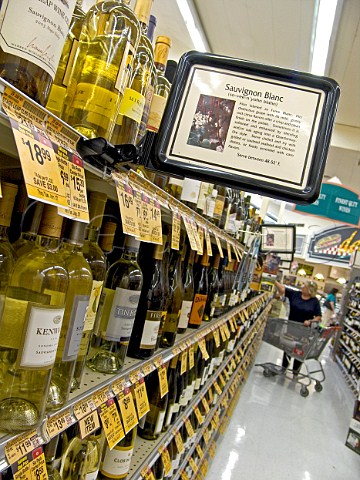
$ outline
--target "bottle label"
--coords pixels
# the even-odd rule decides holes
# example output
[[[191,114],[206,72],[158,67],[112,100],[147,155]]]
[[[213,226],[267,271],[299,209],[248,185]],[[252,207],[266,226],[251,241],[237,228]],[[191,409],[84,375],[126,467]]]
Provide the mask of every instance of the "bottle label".
[[[147,130],[154,132],[158,132],[163,114],[164,112],[167,99],[166,98],[156,94],[154,94],[152,98],[149,115],[148,119]]]
[[[197,378],[195,384],[195,389],[196,391],[199,390],[199,389],[201,385],[201,380],[202,380],[201,378]]]
[[[166,317],[166,321],[164,327],[164,332],[174,333],[177,331],[179,320],[180,313],[180,309],[178,313],[173,313],[169,314],[169,312]]]
[[[173,412],[174,414],[175,405],[177,405],[178,404],[174,404],[170,406],[169,405],[167,412],[165,421],[165,425],[167,428],[170,424],[172,418]]]
[[[115,83],[115,89],[120,93],[124,94],[125,89],[129,83],[132,74],[132,70],[134,59],[133,47],[128,40],[124,50],[122,59],[120,65]]]
[[[103,462],[100,471],[103,474],[111,478],[118,478],[127,474],[130,468],[131,460],[133,453],[133,447],[126,448],[126,447],[119,449],[115,447],[111,450],[107,447]]]
[[[98,476],[98,470],[94,470],[96,471],[85,474],[84,479],[87,480],[97,480]]]
[[[145,103],[142,117],[139,130],[137,140],[136,138],[136,143],[139,143],[140,139],[145,135],[147,126],[150,109],[150,107],[154,93],[154,87],[150,84],[145,95]]]
[[[45,70],[50,76],[54,78],[64,44],[67,36],[70,23],[75,6],[76,0],[61,1],[60,0],[29,2],[29,0],[3,0],[1,5],[0,18],[0,46],[5,52],[25,59]]]
[[[85,321],[86,312],[89,304],[89,295],[75,295],[71,312],[69,324],[66,335],[65,344],[63,350],[62,362],[70,361],[75,360],[78,354],[82,337]]]
[[[102,289],[103,285],[103,281],[93,280],[91,293],[89,300],[89,306],[87,310],[85,319],[84,332],[93,330],[95,322],[97,312],[101,296]]]
[[[155,347],[157,339],[161,321],[162,315],[162,311],[155,311],[147,310],[146,316],[142,335],[140,345],[140,349],[152,349]]]
[[[200,181],[186,178],[185,179],[183,183],[183,189],[181,195],[181,201],[184,201],[196,204],[199,196],[200,187],[201,183]]]
[[[211,186],[211,184],[205,182],[201,182],[201,184],[199,192],[198,200],[197,204],[197,208],[201,210],[202,211],[204,211],[206,203],[206,199],[209,194],[209,189]]]
[[[21,368],[49,368],[54,364],[60,335],[64,312],[64,308],[58,308],[30,306],[30,308],[23,347],[20,351],[21,356],[19,364]]]
[[[140,292],[120,288],[116,288],[113,299],[105,335],[105,340],[119,342],[128,344],[131,334],[140,297]]]
[[[203,317],[207,298],[207,295],[199,294],[195,294],[192,307],[189,321],[189,325],[200,325]]]
[[[110,119],[114,118],[117,112],[118,102],[118,94],[102,87],[86,83],[79,83],[77,87],[74,99],[72,105],[72,109],[77,109],[86,110],[88,119],[89,122],[103,126],[109,123]]]
[[[140,123],[142,116],[145,103],[145,97],[138,92],[130,88],[126,88],[120,105],[119,116],[125,116],[133,120],[138,123]]]
[[[162,429],[165,417],[166,412],[165,410],[163,411],[159,411],[158,414],[156,421],[154,433],[156,435],[160,434]]]
[[[219,194],[216,199],[214,210],[214,218],[220,218],[224,207],[225,199],[223,196],[219,196]]]
[[[180,316],[179,321],[178,328],[185,329],[187,328],[189,322],[191,309],[193,301],[184,300],[182,303]]]

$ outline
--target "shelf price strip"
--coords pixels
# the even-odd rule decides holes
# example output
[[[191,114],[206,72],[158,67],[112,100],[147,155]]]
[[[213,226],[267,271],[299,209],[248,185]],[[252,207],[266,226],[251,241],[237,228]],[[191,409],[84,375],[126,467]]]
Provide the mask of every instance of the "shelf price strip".
[[[58,434],[62,432],[72,425],[76,423],[76,419],[72,416],[70,412],[70,408],[67,410],[47,419],[46,424],[46,432],[47,436],[51,439],[58,435]]]
[[[16,462],[22,457],[26,455],[41,446],[42,442],[40,437],[34,429],[33,431],[22,434],[18,436],[14,439],[8,442],[5,447],[5,455],[9,464],[12,464]]]
[[[10,466],[13,474],[14,480],[48,480],[48,475],[46,467],[45,458],[42,447],[41,446],[26,455]]]

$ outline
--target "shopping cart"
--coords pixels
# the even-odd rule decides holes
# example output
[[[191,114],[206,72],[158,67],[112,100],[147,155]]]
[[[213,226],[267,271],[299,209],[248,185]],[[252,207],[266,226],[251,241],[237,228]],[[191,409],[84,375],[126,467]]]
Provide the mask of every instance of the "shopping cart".
[[[309,395],[309,387],[312,381],[316,382],[314,387],[317,392],[321,392],[323,388],[322,383],[325,379],[325,374],[321,363],[318,359],[333,334],[340,327],[335,327],[323,328],[319,326],[313,328],[305,326],[301,323],[283,319],[275,318],[269,318],[263,336],[264,341],[282,350],[290,357],[304,362],[300,372],[295,371],[269,362],[255,365],[262,367],[264,376],[269,377],[280,375],[291,378],[301,385],[300,393],[304,398]],[[311,363],[306,361],[311,359]]]

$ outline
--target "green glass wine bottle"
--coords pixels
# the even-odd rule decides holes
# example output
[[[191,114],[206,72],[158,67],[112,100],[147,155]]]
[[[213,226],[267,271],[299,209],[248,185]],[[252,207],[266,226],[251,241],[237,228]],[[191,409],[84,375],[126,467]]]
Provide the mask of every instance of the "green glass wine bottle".
[[[66,297],[65,311],[64,315],[56,358],[51,377],[49,394],[47,401],[47,411],[57,410],[63,406],[68,399],[73,378],[75,365],[81,342],[85,319],[86,312],[88,308],[93,278],[90,268],[82,253],[86,224],[81,222],[68,220],[64,238],[59,252],[63,257],[65,266],[69,277],[69,284]]]
[[[92,369],[104,373],[116,373],[122,368],[126,354],[138,306],[143,280],[143,276],[137,261],[140,242],[132,237],[126,236],[122,255],[119,260],[113,263],[109,269],[106,278],[100,301],[99,309],[100,321],[98,333],[94,333],[94,339],[93,346],[88,353],[90,357],[86,364]]]
[[[62,256],[57,252],[63,219],[57,213],[57,207],[46,205],[43,214],[35,247],[26,255],[17,260],[8,285],[3,313],[0,325],[0,345],[3,359],[1,372],[2,380],[2,387],[0,391],[0,429],[7,431],[22,431],[36,427],[43,417],[49,388],[52,368],[55,361],[65,306],[65,302],[68,285],[68,276]]]

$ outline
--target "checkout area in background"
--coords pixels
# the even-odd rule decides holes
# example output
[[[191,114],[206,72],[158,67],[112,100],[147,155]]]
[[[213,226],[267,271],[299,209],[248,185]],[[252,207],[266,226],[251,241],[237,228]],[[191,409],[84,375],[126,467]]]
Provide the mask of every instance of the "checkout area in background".
[[[259,255],[257,266],[254,272],[250,287],[255,290],[273,292],[276,296],[275,280],[276,280],[290,288],[300,290],[304,283],[309,280],[317,282],[318,287],[317,296],[323,309],[325,309],[324,303],[329,293],[335,288],[339,291],[336,294],[335,312],[339,314],[342,292],[349,276],[350,270],[340,267],[326,267],[322,264],[307,264],[299,260],[294,259],[290,261],[282,259],[282,254],[270,253]],[[270,317],[287,318],[289,307],[281,301],[276,302],[276,297]],[[288,269],[282,267],[285,262],[286,267],[290,264]],[[330,276],[325,277],[324,272]],[[322,269],[324,273],[318,270]]]

